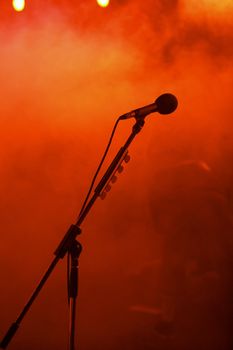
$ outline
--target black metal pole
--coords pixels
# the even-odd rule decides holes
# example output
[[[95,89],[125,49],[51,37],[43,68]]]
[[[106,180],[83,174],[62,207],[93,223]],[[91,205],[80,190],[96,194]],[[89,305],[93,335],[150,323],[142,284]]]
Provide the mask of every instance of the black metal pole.
[[[78,294],[78,260],[82,250],[81,244],[77,241],[75,239],[69,251],[71,262],[71,266],[69,278],[69,285],[68,292],[70,313],[69,322],[69,350],[75,350],[75,331],[76,309],[76,301]]]

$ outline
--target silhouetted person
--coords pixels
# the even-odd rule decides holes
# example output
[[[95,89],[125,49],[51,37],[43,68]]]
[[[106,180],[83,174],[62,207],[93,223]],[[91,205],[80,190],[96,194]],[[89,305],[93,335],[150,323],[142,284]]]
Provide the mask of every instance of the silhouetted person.
[[[224,190],[206,163],[199,161],[188,161],[177,165],[177,166],[154,174],[154,185],[151,191],[150,208],[154,231],[151,235],[151,244],[161,243],[161,256],[155,256],[154,261],[146,265],[137,276],[137,281],[141,281],[145,289],[143,297],[139,296],[135,310],[154,315],[154,331],[151,335],[151,343],[154,338],[154,348],[161,349],[189,350],[193,349],[229,350],[233,348],[232,334],[233,306],[233,290],[232,286],[233,270],[233,222]]]

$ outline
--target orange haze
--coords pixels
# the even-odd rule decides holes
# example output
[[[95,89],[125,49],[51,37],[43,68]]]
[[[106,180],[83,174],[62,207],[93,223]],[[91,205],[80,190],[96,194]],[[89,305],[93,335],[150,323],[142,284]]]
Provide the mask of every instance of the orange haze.
[[[177,206],[177,200],[166,206],[167,192],[175,194],[176,182],[172,186],[170,177],[180,164],[197,163],[214,177],[223,202],[224,217],[231,214],[233,206],[232,130],[233,34],[233,1],[146,0],[112,0],[106,9],[100,8],[94,0],[64,1],[28,1],[24,12],[14,13],[10,1],[0,1],[0,175],[1,211],[0,259],[1,279],[0,308],[0,338],[18,315],[38,280],[49,264],[56,246],[70,224],[75,220],[95,169],[102,155],[113,125],[118,116],[135,108],[151,103],[163,92],[171,92],[177,96],[180,106],[171,116],[149,115],[145,127],[130,148],[131,161],[104,202],[98,200],[83,226],[82,241],[84,248],[80,261],[80,294],[78,306],[78,336],[80,350],[99,349],[188,349],[192,339],[187,335],[182,346],[179,336],[169,343],[155,332],[156,317],[153,313],[156,307],[162,308],[158,295],[158,278],[146,266],[161,265],[164,237],[156,232],[175,225],[171,213]],[[9,348],[13,350],[65,349],[67,342],[68,312],[66,294],[66,268],[64,259],[58,266],[25,319]],[[108,159],[110,160],[129,134],[133,121],[121,122]],[[210,325],[206,333],[216,335],[216,344],[222,344],[221,350],[231,349],[227,331],[220,330],[217,323],[206,321]],[[194,323],[188,326],[195,329],[200,317],[194,315],[194,309],[189,310]],[[215,349],[213,345],[203,336],[204,348]],[[210,247],[213,227],[209,225],[207,230]],[[154,293],[155,305],[146,297],[149,292]],[[199,206],[189,200],[190,210],[196,211]],[[145,304],[149,309],[135,309],[135,304]],[[144,268],[150,272],[149,282],[143,274]],[[181,323],[180,329],[186,334],[186,327]],[[216,262],[215,253],[211,251],[211,259]],[[156,198],[165,206],[164,211]],[[208,188],[209,179],[203,184]],[[163,268],[155,267],[163,274]]]

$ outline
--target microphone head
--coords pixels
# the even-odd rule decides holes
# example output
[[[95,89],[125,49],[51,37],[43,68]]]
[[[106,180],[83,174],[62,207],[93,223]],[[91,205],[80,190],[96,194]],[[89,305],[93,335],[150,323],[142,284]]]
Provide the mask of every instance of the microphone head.
[[[155,103],[157,107],[157,111],[161,114],[169,114],[175,111],[178,105],[178,101],[176,97],[172,94],[168,93],[167,93],[160,95],[155,101]]]

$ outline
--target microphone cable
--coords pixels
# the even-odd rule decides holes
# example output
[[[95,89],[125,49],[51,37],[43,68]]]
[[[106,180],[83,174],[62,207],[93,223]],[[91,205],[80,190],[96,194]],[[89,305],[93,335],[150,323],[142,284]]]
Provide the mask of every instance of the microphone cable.
[[[79,218],[85,209],[90,196],[95,183],[97,177],[100,171],[108,153],[110,147],[119,122],[121,120],[120,116],[116,121],[111,133],[109,140],[101,160],[97,169],[93,177],[92,181],[82,206],[80,211],[78,217]],[[68,301],[68,306],[70,301],[69,295],[70,297],[70,274],[71,258],[70,253],[68,250],[67,259],[67,281]]]
[[[88,200],[90,196],[91,192],[93,188],[97,177],[99,173],[104,162],[110,147],[116,130],[119,122],[121,120],[120,117],[119,117],[115,123],[114,127],[113,127],[111,135],[109,141],[105,150],[102,158],[99,165],[93,178],[89,189],[83,204],[79,213],[78,219],[80,217],[84,210],[86,206]]]

